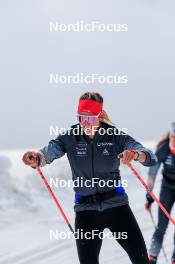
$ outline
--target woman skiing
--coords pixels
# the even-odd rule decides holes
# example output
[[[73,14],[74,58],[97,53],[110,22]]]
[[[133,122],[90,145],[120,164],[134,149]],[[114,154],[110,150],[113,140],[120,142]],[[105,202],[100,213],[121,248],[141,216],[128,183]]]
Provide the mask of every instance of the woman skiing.
[[[163,177],[161,186],[160,197],[160,201],[164,206],[170,214],[172,208],[175,201],[175,123],[172,123],[170,131],[158,144],[156,152],[156,155],[158,159],[158,163],[153,166],[149,169],[148,178],[148,186],[151,190],[153,189],[156,177],[161,164],[163,164],[163,168],[162,173]],[[157,258],[161,249],[164,235],[168,225],[169,219],[165,215],[159,207],[158,212],[158,223],[155,231],[152,238],[151,242],[151,246],[149,252],[150,256],[149,257],[151,264],[157,264]],[[151,206],[154,201],[148,193],[147,193],[146,197],[147,201],[145,206],[148,211],[151,211]],[[172,264],[175,264],[175,248],[172,257]]]
[[[78,120],[78,124],[74,125],[63,135],[59,135],[55,140],[51,140],[47,146],[43,148],[38,152],[28,152],[24,154],[23,161],[32,167],[43,166],[50,163],[54,160],[61,157],[66,153],[71,167],[73,180],[83,179],[83,185],[74,187],[75,193],[75,204],[74,208],[76,213],[75,224],[75,231],[83,230],[83,234],[92,233],[95,229],[97,234],[93,238],[89,239],[84,236],[83,239],[76,239],[76,242],[80,264],[99,264],[99,255],[102,243],[102,239],[99,235],[106,227],[114,234],[121,232],[126,232],[127,238],[117,240],[127,253],[130,259],[133,264],[149,264],[147,252],[144,240],[139,227],[133,214],[129,206],[128,197],[123,187],[115,183],[121,181],[119,169],[120,163],[118,156],[122,152],[122,162],[127,165],[133,160],[139,161],[143,166],[152,166],[156,160],[156,156],[149,150],[145,148],[131,137],[125,133],[119,133],[116,127],[112,125],[106,113],[103,109],[103,99],[101,95],[96,93],[87,92],[80,97],[77,114]],[[81,133],[75,133],[75,129],[81,131]],[[100,184],[103,180],[103,185]]]

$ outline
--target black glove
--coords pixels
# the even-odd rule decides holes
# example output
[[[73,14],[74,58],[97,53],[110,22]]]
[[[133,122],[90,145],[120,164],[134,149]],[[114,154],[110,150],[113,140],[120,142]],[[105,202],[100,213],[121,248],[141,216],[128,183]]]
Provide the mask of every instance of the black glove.
[[[41,162],[40,154],[38,153],[37,152],[36,158],[37,166],[40,166]],[[29,159],[32,159],[32,156],[29,156]],[[32,166],[33,169],[35,169],[37,168]]]
[[[150,194],[148,192],[146,195],[147,205],[146,206],[149,210],[149,208],[154,201],[154,200]]]

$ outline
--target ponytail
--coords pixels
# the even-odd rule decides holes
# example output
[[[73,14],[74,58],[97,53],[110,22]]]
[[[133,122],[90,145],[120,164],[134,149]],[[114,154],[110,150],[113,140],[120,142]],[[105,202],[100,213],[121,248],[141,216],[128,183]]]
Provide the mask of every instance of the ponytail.
[[[100,119],[100,121],[105,123],[109,125],[113,125],[112,121],[110,120],[109,116],[105,110],[102,110],[102,112],[99,119]]]

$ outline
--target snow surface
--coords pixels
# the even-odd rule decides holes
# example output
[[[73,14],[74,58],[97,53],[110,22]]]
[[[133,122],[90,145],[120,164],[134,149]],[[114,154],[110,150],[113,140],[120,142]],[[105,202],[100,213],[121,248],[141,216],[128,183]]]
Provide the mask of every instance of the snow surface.
[[[50,239],[50,230],[66,231],[69,231],[47,191],[36,171],[24,165],[21,160],[22,155],[26,150],[17,150],[13,151],[0,151],[0,175],[1,179],[0,192],[0,264],[55,264],[61,262],[65,264],[78,263],[76,248],[74,239]],[[143,233],[147,246],[149,247],[151,237],[154,229],[148,213],[144,210],[145,194],[145,190],[129,169],[125,166],[121,166],[121,171],[122,179],[127,179],[128,183],[127,192],[129,196],[130,205],[135,215]],[[100,263],[103,264],[107,263],[114,264],[118,263],[123,264],[130,263],[128,256],[115,240],[104,239],[100,255]],[[71,179],[71,174],[69,165],[65,156],[42,169],[48,180],[51,177],[58,177],[61,179]],[[61,203],[68,217],[71,221],[74,226],[74,213],[73,208],[74,194],[72,189],[68,188],[55,188],[54,190],[57,197]],[[173,236],[174,228],[172,224],[169,225],[164,242],[164,247],[170,260],[173,247]],[[134,165],[140,173],[144,179],[146,179],[148,169],[135,162]],[[158,195],[161,181],[161,175],[159,171],[154,192]],[[157,207],[154,203],[153,208],[154,217],[157,221]],[[162,264],[166,262],[161,252],[158,263]],[[155,145],[150,142],[144,145],[151,147]],[[174,209],[171,215],[174,216]]]

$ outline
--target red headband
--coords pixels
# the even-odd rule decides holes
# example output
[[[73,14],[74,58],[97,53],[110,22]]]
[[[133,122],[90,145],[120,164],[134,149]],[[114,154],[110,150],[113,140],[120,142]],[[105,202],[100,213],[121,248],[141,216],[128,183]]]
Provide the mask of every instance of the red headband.
[[[102,103],[94,101],[95,100],[80,100],[79,102],[78,109],[78,113],[85,112],[87,112],[93,115],[98,115],[102,110]]]
[[[172,154],[174,154],[175,156],[175,149],[170,148],[171,155]]]
[[[170,142],[169,144],[170,152],[173,154],[175,154],[175,149],[171,144]]]

